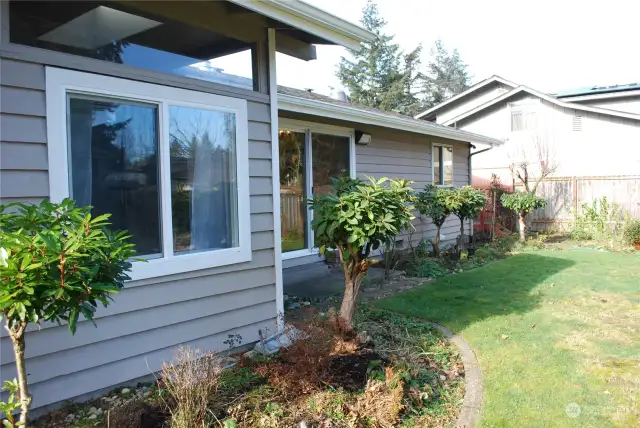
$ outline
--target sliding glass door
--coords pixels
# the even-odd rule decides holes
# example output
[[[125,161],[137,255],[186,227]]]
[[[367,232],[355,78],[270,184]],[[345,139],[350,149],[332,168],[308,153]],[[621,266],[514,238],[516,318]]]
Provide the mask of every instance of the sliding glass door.
[[[311,226],[312,212],[308,209],[306,201],[312,195],[322,195],[330,193],[331,178],[337,177],[350,176],[352,172],[352,150],[353,138],[350,130],[338,131],[314,130],[312,126],[299,126],[283,127],[279,132],[280,191],[281,207],[281,234],[282,250],[288,257],[309,254],[314,250]]]

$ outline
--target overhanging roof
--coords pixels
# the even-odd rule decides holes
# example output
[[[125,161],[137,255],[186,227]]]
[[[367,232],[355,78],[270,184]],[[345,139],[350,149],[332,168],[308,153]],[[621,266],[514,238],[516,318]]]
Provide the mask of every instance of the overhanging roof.
[[[278,87],[278,108],[282,110],[357,123],[382,127],[444,138],[476,144],[496,146],[504,144],[504,141],[468,132],[399,114],[345,102],[314,93],[285,87]]]
[[[600,114],[637,120],[640,120],[640,114],[636,114],[601,108],[588,106],[576,103],[566,102],[535,90],[525,86],[521,85],[508,92],[464,113],[446,121],[442,124],[448,126],[466,118],[489,107],[505,100],[521,92],[525,92],[544,100],[559,106],[565,108],[590,112]]]
[[[496,75],[494,75],[472,86],[459,94],[454,96],[431,108],[415,116],[415,119],[421,119],[425,117],[431,115],[437,111],[455,101],[465,97],[478,90],[486,86],[495,82],[498,82],[514,88],[518,86],[517,84],[501,77]]]
[[[374,41],[374,34],[360,26],[340,18],[321,9],[299,0],[228,0],[234,3],[273,19],[307,32],[326,40],[353,50],[360,50],[360,43]]]

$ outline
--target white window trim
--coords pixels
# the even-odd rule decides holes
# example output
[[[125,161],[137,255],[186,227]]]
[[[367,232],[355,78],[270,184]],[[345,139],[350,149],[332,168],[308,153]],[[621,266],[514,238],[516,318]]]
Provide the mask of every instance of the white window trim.
[[[279,118],[279,130],[286,130],[305,133],[305,165],[306,171],[305,190],[307,195],[311,195],[312,185],[312,162],[311,137],[311,133],[319,133],[340,136],[349,137],[349,165],[351,178],[356,178],[355,129],[351,128],[322,124],[313,122],[282,118]],[[309,239],[308,247],[300,250],[286,252],[282,252],[282,259],[286,260],[313,255],[317,255],[319,251],[318,247],[313,247],[314,237],[311,222],[313,218],[313,210],[307,207],[307,235]]]
[[[67,121],[67,92],[111,97],[128,101],[138,101],[157,105],[159,114],[158,123],[160,175],[160,192],[163,256],[146,262],[134,262],[130,276],[134,280],[168,275],[251,261],[251,231],[250,216],[247,100],[227,97],[100,75],[46,67],[46,106],[50,200],[57,202],[69,196]],[[236,113],[236,150],[237,212],[239,247],[208,251],[192,254],[174,255],[171,207],[168,110],[170,105],[231,112]]]
[[[454,187],[454,179],[452,178],[452,184],[441,184],[435,185],[435,167],[436,147],[450,148],[452,155],[452,172],[455,172],[453,162],[454,149],[453,145],[448,144],[436,143],[432,143],[432,156],[431,160],[432,184],[438,187]],[[444,171],[441,164],[441,172],[444,182]]]

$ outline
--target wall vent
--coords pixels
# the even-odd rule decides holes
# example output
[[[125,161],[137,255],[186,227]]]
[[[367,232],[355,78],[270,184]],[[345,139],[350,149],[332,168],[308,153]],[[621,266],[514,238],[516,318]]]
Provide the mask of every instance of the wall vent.
[[[579,132],[582,131],[582,116],[577,114],[573,116],[572,127],[573,131]]]

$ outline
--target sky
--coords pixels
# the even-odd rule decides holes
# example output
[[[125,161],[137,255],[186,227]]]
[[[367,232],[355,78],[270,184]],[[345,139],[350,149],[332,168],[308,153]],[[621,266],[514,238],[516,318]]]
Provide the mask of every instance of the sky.
[[[376,0],[382,15],[388,22],[385,32],[396,36],[394,40],[407,52],[419,44],[424,46],[423,64],[427,63],[434,41],[440,38],[448,49],[458,48],[462,59],[468,64],[473,84],[495,74],[507,79],[547,93],[595,85],[599,86],[640,82],[640,1],[634,0],[581,1],[569,0],[540,0],[533,2],[522,2],[499,0],[452,0],[448,1],[416,0]],[[345,48],[334,46],[317,46],[317,60],[306,62],[280,54],[277,58],[278,83],[301,89],[310,88],[321,94],[329,94],[330,87],[342,88],[334,73],[341,57],[347,53]],[[358,22],[366,0],[304,0],[346,20]]]

